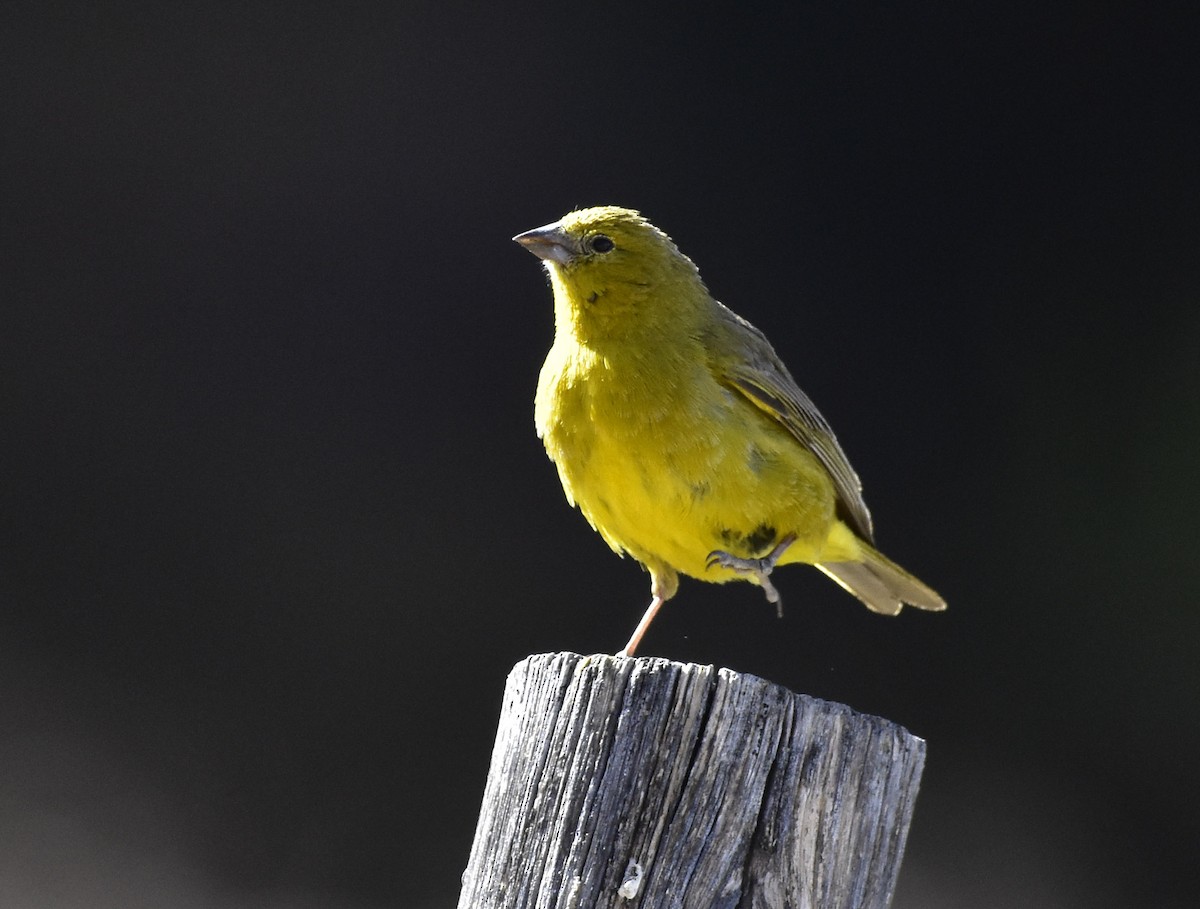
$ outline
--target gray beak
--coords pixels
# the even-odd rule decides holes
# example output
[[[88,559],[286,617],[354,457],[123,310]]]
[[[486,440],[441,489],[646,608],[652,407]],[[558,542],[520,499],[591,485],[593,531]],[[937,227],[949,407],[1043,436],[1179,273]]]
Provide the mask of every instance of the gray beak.
[[[561,227],[561,221],[553,223],[519,234],[512,239],[540,259],[566,265],[579,255],[579,251],[574,241]]]

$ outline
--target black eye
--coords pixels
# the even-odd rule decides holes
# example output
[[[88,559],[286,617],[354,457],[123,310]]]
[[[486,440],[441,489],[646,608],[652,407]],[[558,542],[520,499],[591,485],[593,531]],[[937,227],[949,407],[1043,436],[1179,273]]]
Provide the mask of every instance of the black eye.
[[[596,234],[590,241],[590,246],[594,252],[603,254],[612,250],[616,244],[608,237],[602,234]]]

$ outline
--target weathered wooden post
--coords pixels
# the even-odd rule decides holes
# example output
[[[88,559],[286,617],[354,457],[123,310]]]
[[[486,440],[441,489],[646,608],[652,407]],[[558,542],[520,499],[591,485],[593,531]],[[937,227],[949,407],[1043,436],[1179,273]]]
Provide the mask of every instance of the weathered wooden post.
[[[559,653],[528,657],[511,671],[471,856],[464,877],[458,909],[634,909],[886,909],[891,900],[924,761],[924,742],[893,723],[788,691],[752,676],[668,660]]]

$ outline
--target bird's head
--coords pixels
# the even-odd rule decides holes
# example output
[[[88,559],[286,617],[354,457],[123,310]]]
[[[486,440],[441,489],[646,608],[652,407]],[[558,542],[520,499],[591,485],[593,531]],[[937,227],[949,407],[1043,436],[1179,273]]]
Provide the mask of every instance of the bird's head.
[[[582,337],[615,336],[661,326],[677,332],[710,301],[695,265],[681,253],[670,238],[635,211],[610,205],[577,210],[557,221],[512,238],[544,262],[554,290],[557,322],[568,322]]]

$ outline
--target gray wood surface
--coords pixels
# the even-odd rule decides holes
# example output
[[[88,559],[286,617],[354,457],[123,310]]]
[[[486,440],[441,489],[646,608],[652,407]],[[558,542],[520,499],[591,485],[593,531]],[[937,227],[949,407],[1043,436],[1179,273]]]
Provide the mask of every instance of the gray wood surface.
[[[894,723],[791,692],[753,676],[665,660],[561,653],[532,656],[515,666],[509,677],[477,829],[458,909],[529,909],[613,907],[700,909],[824,909],[889,906],[924,762],[925,743]]]

